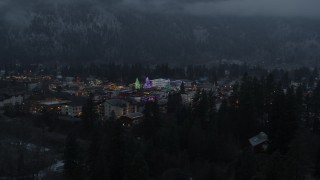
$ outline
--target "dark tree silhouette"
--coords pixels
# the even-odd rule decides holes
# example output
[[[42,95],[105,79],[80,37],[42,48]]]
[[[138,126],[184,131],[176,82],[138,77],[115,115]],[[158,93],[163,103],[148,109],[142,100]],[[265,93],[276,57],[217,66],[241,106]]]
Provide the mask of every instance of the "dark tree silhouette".
[[[74,134],[72,133],[67,136],[65,148],[64,153],[64,174],[66,178],[71,179],[82,179],[82,175],[81,177],[82,171],[82,165],[80,160],[79,147],[77,140]]]
[[[85,128],[90,129],[92,129],[97,121],[99,117],[98,113],[97,112],[97,106],[94,102],[93,97],[93,95],[90,95],[90,96],[86,103],[82,108],[82,111],[81,118],[84,124]]]

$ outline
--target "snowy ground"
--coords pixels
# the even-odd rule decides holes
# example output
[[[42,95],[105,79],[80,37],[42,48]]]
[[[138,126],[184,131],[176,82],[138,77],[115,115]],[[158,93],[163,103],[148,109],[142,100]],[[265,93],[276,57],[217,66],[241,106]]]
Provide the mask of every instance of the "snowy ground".
[[[61,174],[63,171],[64,166],[64,162],[61,160],[57,160],[57,161],[46,169],[39,172],[38,178],[40,179],[40,180],[45,178],[48,173],[50,173]]]

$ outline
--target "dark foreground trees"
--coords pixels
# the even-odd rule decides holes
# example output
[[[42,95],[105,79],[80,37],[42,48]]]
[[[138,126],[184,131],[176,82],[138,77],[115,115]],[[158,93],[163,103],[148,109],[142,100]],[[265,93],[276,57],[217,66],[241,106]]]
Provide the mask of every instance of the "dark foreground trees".
[[[68,179],[82,179],[82,163],[80,155],[80,148],[75,135],[76,134],[72,133],[67,136],[65,148],[64,153],[64,157],[63,155],[64,161],[64,176]]]
[[[82,176],[75,178],[124,180],[149,179],[174,179],[179,178],[186,179],[190,178],[203,180],[216,179],[304,179],[308,176],[319,176],[319,156],[318,149],[320,144],[315,123],[306,125],[306,113],[312,118],[316,118],[319,111],[316,100],[318,88],[314,89],[313,95],[315,100],[306,101],[306,88],[289,86],[287,81],[288,77],[276,78],[272,75],[259,79],[245,75],[238,85],[234,85],[231,95],[222,100],[217,98],[214,91],[199,90],[193,99],[192,105],[182,105],[180,93],[169,94],[168,113],[160,113],[157,103],[147,103],[144,110],[145,118],[141,124],[129,128],[122,126],[119,120],[111,118],[90,129],[92,136],[88,148],[78,148],[72,135],[67,140],[65,155],[66,160],[65,173],[68,178],[73,179],[80,167]],[[266,152],[262,153],[254,152],[247,139],[263,131],[269,136],[269,146]],[[77,154],[80,150],[84,154],[79,161]],[[286,80],[285,84],[282,83],[282,78]]]

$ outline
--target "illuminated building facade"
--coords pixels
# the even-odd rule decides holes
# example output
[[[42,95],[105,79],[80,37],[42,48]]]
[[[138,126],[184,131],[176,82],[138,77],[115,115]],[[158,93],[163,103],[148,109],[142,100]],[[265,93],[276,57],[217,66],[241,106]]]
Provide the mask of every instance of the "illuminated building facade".
[[[152,87],[160,89],[163,88],[170,88],[170,80],[168,79],[153,79],[155,80],[151,80],[152,84]]]

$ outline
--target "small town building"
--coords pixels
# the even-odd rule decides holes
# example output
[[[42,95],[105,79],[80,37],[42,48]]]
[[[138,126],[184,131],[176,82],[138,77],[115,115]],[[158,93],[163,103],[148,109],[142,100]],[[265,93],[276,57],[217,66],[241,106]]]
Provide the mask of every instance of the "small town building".
[[[21,105],[23,101],[23,99],[24,99],[22,95],[12,95],[2,94],[0,97],[0,108],[2,108],[6,106],[10,106]]]
[[[144,114],[140,112],[134,112],[136,113],[131,113],[121,116],[119,119],[121,122],[123,126],[128,127],[132,127],[132,126],[140,124],[143,120],[144,116]]]
[[[181,94],[182,102],[184,105],[190,105],[192,103],[193,99],[194,95],[195,97],[196,92],[194,91],[190,91],[192,92],[188,92],[184,94]]]
[[[72,98],[70,103],[61,106],[61,114],[64,115],[74,117],[80,117],[82,112],[82,108],[83,106],[86,102],[86,98],[80,97],[76,97]]]
[[[59,114],[61,111],[61,107],[70,103],[70,101],[69,100],[53,99],[50,99],[46,100],[40,101],[36,104],[35,108],[34,106],[31,113],[41,113],[51,111],[51,112],[55,112]]]
[[[255,152],[266,152],[268,148],[269,144],[269,142],[268,135],[266,133],[262,132],[259,133],[259,134],[250,138],[249,137],[249,142],[252,148]]]
[[[155,88],[160,89],[165,88],[169,88],[170,86],[170,81],[169,79],[165,79],[159,78],[161,79],[155,79],[151,80],[152,87]]]
[[[130,98],[122,99],[110,99],[105,101],[104,106],[104,115],[107,119],[111,117],[114,111],[116,118],[120,118],[121,116],[125,116],[129,114],[140,112],[142,112],[144,107],[142,102],[140,101],[141,99],[137,97],[128,97]]]
[[[137,112],[137,108],[138,109],[136,105],[132,104],[125,100],[121,99],[108,99],[110,100],[106,100],[105,104],[104,102],[104,107],[105,111],[104,111],[106,119],[112,117],[113,114],[113,112],[117,119],[118,118],[122,116],[126,115],[130,113],[134,113]]]

